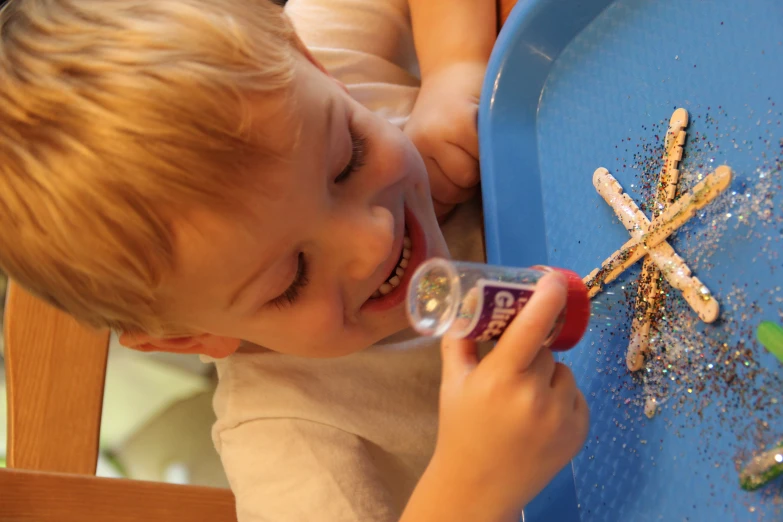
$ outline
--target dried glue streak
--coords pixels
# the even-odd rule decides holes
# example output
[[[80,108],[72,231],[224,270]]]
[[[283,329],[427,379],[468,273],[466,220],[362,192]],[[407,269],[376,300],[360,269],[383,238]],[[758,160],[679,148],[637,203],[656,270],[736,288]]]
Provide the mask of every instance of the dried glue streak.
[[[579,275],[571,271],[540,266],[529,268],[511,268],[433,258],[422,264],[412,276],[407,296],[407,313],[412,326],[423,335],[439,336],[447,333],[454,337],[486,341],[498,339],[517,314],[527,303],[532,296],[537,283],[546,273],[555,270],[565,275],[568,282],[568,293],[567,304],[545,344],[551,349],[559,351],[570,349],[577,344],[585,332],[591,317],[591,306],[586,287]]]

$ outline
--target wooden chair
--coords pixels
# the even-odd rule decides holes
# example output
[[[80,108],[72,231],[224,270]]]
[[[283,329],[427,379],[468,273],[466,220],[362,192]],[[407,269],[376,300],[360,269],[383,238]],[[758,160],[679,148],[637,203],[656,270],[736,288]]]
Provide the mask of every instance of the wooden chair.
[[[8,290],[5,319],[5,356],[8,405],[8,432],[7,469],[0,469],[0,522],[86,522],[92,520],[103,522],[236,522],[234,498],[230,490],[96,477],[102,402],[110,332],[97,332],[79,324],[69,316],[53,308],[11,283]]]

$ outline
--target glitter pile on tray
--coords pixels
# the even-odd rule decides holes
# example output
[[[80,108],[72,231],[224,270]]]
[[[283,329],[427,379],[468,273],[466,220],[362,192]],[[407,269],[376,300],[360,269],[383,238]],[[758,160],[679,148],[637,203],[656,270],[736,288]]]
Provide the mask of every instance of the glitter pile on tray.
[[[783,180],[783,139],[775,136],[775,129],[779,135],[780,123],[769,120],[758,142],[738,144],[732,140],[735,149],[757,150],[758,166],[750,182],[744,182],[700,212],[695,223],[685,225],[677,242],[696,270],[711,270],[711,257],[720,249],[730,248],[733,243],[756,239],[762,246],[756,256],[759,262],[766,261],[763,268],[774,274],[780,264],[777,245],[783,236],[783,209],[775,207],[775,195],[780,193]],[[705,381],[697,364],[683,364],[684,370],[677,371],[678,361],[689,359],[721,359],[720,352],[742,352],[741,342],[752,348],[756,321],[765,303],[738,304],[742,287],[723,297],[724,311],[720,325],[708,328],[710,335],[694,335],[701,329],[697,318],[689,312],[687,304],[664,283],[663,288],[666,298],[662,313],[662,334],[654,339],[656,357],[648,364],[644,373],[649,391],[663,403],[671,399],[671,383],[678,382],[677,376],[684,373],[694,381],[691,386],[680,377],[680,386],[685,393],[703,386]],[[724,138],[733,130],[731,124],[722,135],[719,122],[707,109],[704,117],[695,111],[694,115],[706,127],[706,131],[696,131],[689,136],[681,168],[681,192],[686,191],[698,182],[717,165],[715,157],[719,147],[710,138]],[[668,123],[665,119],[650,128],[653,138],[640,141],[629,167],[637,171],[637,189],[641,194],[640,208],[649,214],[654,200],[662,159],[660,152]],[[783,293],[779,286],[766,289],[769,295],[766,305],[777,307],[783,318]],[[718,118],[731,122],[723,109],[718,107]],[[718,274],[722,279],[731,280],[733,274]],[[630,284],[626,292],[631,295],[635,290]],[[749,361],[746,368],[755,364]]]
[[[723,287],[717,294],[722,308],[720,320],[712,325],[703,324],[680,295],[663,280],[660,287],[664,295],[656,335],[649,340],[651,357],[633,379],[636,384],[611,382],[607,390],[621,407],[633,409],[617,426],[633,422],[635,412],[669,411],[669,415],[650,422],[663,422],[677,433],[682,426],[701,429],[705,458],[734,463],[736,471],[783,435],[770,426],[769,420],[783,418],[783,366],[769,365],[770,355],[756,340],[756,330],[761,321],[773,314],[783,322],[783,259],[779,258],[783,245],[783,130],[780,113],[770,99],[770,107],[763,120],[751,114],[759,130],[759,139],[737,143],[731,136],[738,122],[721,108],[688,108],[694,118],[680,169],[680,193],[691,188],[720,163],[750,154],[754,171],[743,170],[731,188],[681,229],[673,243],[695,271]],[[643,138],[618,145],[619,174],[630,169],[636,178],[629,188],[642,211],[650,215],[662,161],[661,149],[669,121],[641,128]],[[617,333],[605,330],[593,348],[606,366],[597,370],[607,375],[622,375],[625,370],[623,356],[607,357],[603,349]],[[740,275],[726,268],[730,263],[714,264],[716,257],[731,258],[733,250],[747,252],[752,241],[752,270]],[[638,283],[632,278],[624,284],[616,283],[614,290],[629,304],[634,302]],[[718,456],[711,452],[710,443],[730,435],[734,454]],[[757,494],[772,496],[774,504],[783,502],[779,492],[763,491]],[[632,310],[628,306],[626,321],[630,325]],[[758,283],[762,273],[768,286],[764,287]],[[703,424],[706,415],[718,421]],[[721,151],[728,141],[733,150]]]
[[[711,385],[724,396],[733,395],[730,391],[735,391],[741,407],[751,406],[741,395],[755,392],[760,389],[749,385],[761,373],[774,380],[777,391],[782,389],[778,375],[759,368],[754,358],[755,329],[764,305],[782,307],[783,297],[780,286],[767,287],[767,303],[746,302],[743,289],[748,282],[735,284],[731,293],[722,297],[723,310],[721,323],[716,327],[707,328],[707,335],[696,334],[702,329],[680,297],[665,286],[666,302],[663,311],[661,335],[654,340],[656,357],[646,366],[645,377],[648,391],[661,403],[671,400],[676,389],[681,395],[696,393]],[[731,244],[757,238],[763,245],[757,255],[758,261],[768,261],[758,267],[776,273],[778,250],[773,247],[774,242],[780,243],[783,224],[783,212],[774,205],[775,194],[780,192],[783,175],[783,140],[775,151],[769,142],[766,152],[772,153],[771,158],[757,167],[753,183],[746,183],[701,212],[697,223],[683,228],[685,243],[694,247],[686,248],[686,255],[696,269],[709,271],[711,257],[720,249],[730,248]],[[715,145],[703,134],[696,133],[687,147],[681,175],[682,191],[695,184],[712,168]],[[736,274],[717,274],[720,278],[731,280]],[[646,195],[646,203],[654,198]],[[733,386],[736,377],[743,377]],[[710,274],[714,281],[716,274]]]

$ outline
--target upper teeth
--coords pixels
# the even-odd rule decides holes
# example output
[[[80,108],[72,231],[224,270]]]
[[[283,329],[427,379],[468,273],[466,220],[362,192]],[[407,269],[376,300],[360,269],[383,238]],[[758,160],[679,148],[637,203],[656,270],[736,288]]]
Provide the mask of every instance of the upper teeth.
[[[377,298],[390,292],[401,283],[402,278],[405,274],[405,270],[408,265],[411,252],[411,241],[406,232],[403,241],[403,247],[401,256],[398,263],[384,283],[373,293],[372,298]]]

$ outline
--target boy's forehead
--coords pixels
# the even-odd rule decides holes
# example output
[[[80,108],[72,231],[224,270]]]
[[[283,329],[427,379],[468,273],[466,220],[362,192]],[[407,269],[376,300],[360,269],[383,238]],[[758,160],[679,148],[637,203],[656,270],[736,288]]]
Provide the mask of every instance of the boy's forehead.
[[[267,156],[266,160],[281,161],[290,157],[300,143],[302,128],[305,123],[304,116],[298,108],[302,105],[298,102],[297,89],[292,84],[286,91],[271,94],[251,95],[242,115],[241,128],[247,128],[252,136],[252,142],[257,144],[263,156]]]
[[[296,62],[291,83],[285,92],[273,97],[262,96],[254,106],[255,124],[265,138],[269,138],[278,145],[280,150],[294,151],[299,147],[305,146],[310,148],[328,140],[330,129],[329,122],[333,115],[334,106],[349,95],[338,87],[336,81],[301,56]]]
[[[304,160],[320,157],[326,158],[334,129],[333,124],[337,108],[344,104],[348,95],[338,88],[336,82],[305,60],[298,60],[294,76],[290,85],[285,91],[274,95],[259,95],[251,98],[249,123],[252,129],[254,140],[259,146],[259,153],[250,166],[253,173],[251,177],[256,183],[255,189],[263,194],[265,198],[277,199],[285,196],[286,175]]]

